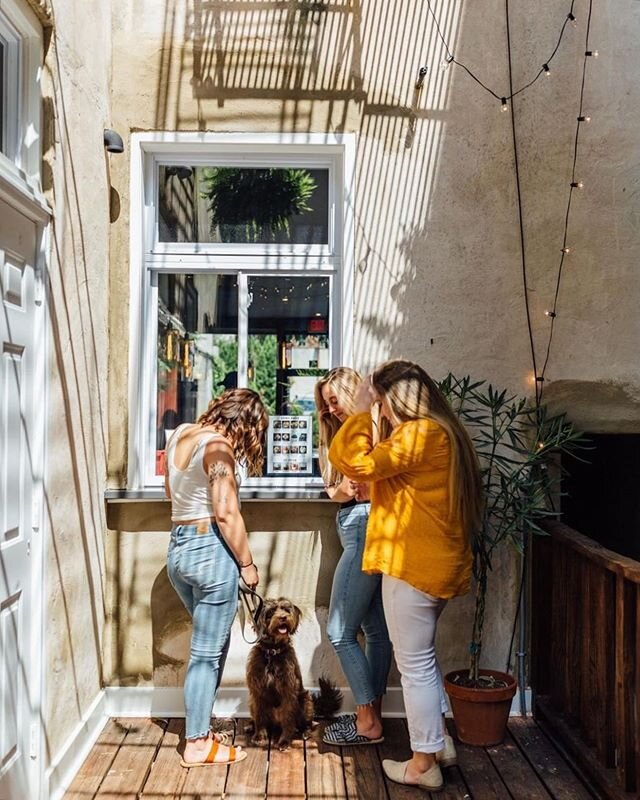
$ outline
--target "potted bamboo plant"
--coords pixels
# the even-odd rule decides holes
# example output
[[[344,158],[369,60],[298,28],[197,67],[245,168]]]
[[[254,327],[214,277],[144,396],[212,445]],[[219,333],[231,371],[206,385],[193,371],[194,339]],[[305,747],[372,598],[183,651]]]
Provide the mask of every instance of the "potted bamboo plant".
[[[509,544],[524,557],[527,534],[544,533],[539,524],[543,519],[558,515],[550,499],[558,495],[558,484],[562,471],[558,456],[572,454],[585,445],[583,438],[566,419],[564,414],[552,415],[544,405],[535,407],[525,398],[518,398],[484,383],[449,375],[439,385],[469,430],[479,456],[485,497],[485,509],[481,527],[475,534],[473,544],[475,589],[475,606],[469,653],[469,668],[452,672],[445,676],[445,688],[450,698],[458,736],[463,742],[487,746],[503,740],[516,682],[512,675],[491,669],[480,669],[481,662],[486,602],[493,559],[498,549]]]

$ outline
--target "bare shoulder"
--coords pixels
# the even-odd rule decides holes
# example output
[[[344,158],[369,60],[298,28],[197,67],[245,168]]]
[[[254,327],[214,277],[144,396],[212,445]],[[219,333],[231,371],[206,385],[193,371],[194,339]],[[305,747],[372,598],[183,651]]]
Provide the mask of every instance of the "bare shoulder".
[[[204,454],[204,466],[210,480],[233,477],[235,472],[235,460],[233,450],[230,443],[223,436],[216,436],[207,443]]]

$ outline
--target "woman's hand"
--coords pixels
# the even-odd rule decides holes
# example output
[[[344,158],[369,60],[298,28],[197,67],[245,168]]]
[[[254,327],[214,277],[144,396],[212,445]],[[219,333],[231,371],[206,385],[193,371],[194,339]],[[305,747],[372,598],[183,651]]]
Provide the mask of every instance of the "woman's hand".
[[[255,564],[252,563],[244,567],[241,567],[240,572],[241,577],[250,589],[255,589],[259,582],[258,570]]]
[[[356,393],[355,400],[355,413],[368,412],[376,401],[377,403],[377,395],[371,383],[371,376],[367,375],[361,383]]]
[[[370,487],[368,483],[362,483],[354,481],[350,481],[350,487],[354,494],[355,499],[360,502],[369,501],[370,499]]]

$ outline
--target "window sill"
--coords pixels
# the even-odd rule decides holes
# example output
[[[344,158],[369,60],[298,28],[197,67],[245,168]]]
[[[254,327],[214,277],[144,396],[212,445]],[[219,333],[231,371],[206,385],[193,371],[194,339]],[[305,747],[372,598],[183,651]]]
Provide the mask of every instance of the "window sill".
[[[253,487],[240,489],[240,498],[242,502],[288,501],[295,500],[318,501],[326,501],[331,502],[323,489],[298,487],[284,488],[266,488]],[[106,489],[105,494],[105,501],[109,504],[136,502],[169,502],[161,486],[137,490],[117,489]]]

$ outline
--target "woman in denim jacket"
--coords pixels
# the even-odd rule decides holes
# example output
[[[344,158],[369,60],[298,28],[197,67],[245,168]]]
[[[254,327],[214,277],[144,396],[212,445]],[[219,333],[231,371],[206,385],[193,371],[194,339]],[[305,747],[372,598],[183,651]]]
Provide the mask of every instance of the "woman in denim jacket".
[[[350,481],[338,472],[327,459],[327,453],[335,434],[354,409],[354,399],[361,379],[357,372],[347,367],[337,367],[325,375],[316,385],[315,398],[319,416],[319,459],[327,493],[332,500],[340,503],[336,524],[343,551],[334,575],[326,633],[336,652],[356,702],[356,714],[344,715],[324,730],[325,743],[340,746],[374,744],[383,741],[381,707],[391,660],[391,646],[383,611],[381,591],[381,576],[364,574],[361,568],[370,505],[367,486]],[[361,629],[365,635],[365,649],[361,648],[357,638]]]

